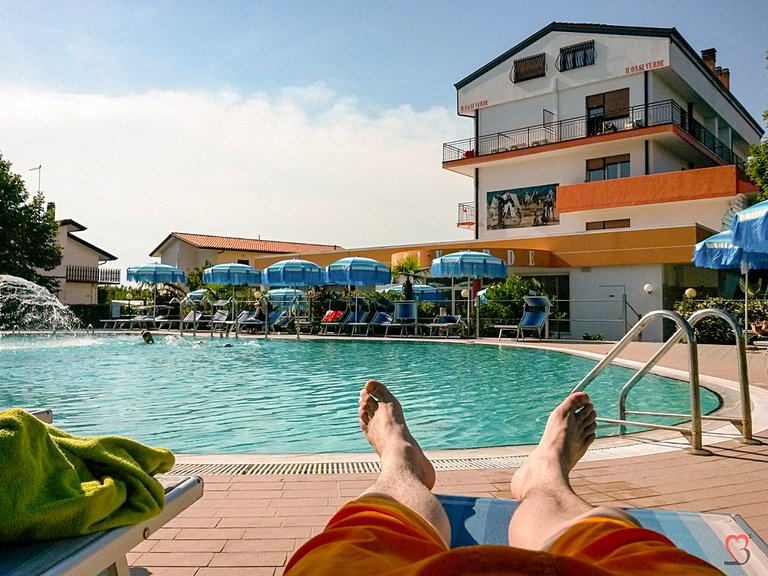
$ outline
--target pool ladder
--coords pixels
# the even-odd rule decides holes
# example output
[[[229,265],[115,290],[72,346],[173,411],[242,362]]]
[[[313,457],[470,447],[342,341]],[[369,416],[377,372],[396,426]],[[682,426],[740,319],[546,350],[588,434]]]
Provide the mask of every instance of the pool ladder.
[[[673,321],[678,326],[677,330],[659,349],[630,379],[623,387],[619,396],[618,419],[598,418],[600,422],[618,424],[620,434],[626,434],[626,426],[639,426],[681,432],[691,446],[685,451],[697,455],[711,455],[710,451],[702,448],[702,419],[731,422],[741,433],[741,442],[745,444],[762,444],[752,437],[752,422],[745,340],[741,329],[734,317],[724,310],[709,308],[694,312],[687,320],[677,313],[669,310],[655,310],[644,315],[608,353],[574,388],[573,392],[584,390],[645,328],[652,321],[665,318]],[[741,417],[702,415],[700,399],[700,381],[697,345],[693,328],[698,322],[707,317],[719,317],[727,323],[733,332],[736,340],[741,403]],[[626,406],[628,394],[634,387],[660,360],[670,349],[684,338],[687,342],[689,365],[690,399],[691,413],[687,414],[627,410]],[[644,416],[657,416],[690,419],[690,427],[668,425],[628,420],[627,415]]]

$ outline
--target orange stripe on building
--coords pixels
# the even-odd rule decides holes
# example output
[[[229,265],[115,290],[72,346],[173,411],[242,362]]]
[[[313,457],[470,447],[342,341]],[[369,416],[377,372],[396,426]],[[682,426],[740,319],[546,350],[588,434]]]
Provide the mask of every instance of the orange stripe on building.
[[[735,165],[623,178],[561,186],[557,189],[557,208],[560,213],[564,213],[627,206],[632,206],[735,196],[743,191],[751,191],[749,183],[739,180]]]

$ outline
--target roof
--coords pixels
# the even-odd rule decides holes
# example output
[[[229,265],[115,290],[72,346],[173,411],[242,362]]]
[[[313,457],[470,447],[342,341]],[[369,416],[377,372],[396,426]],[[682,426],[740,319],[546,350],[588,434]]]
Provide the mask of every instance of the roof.
[[[71,226],[77,230],[75,231],[83,231],[87,229],[86,227],[71,219],[63,219],[58,222],[59,227],[67,226]]]
[[[342,247],[335,245],[304,243],[268,240],[186,233],[172,232],[149,254],[154,257],[167,242],[174,238],[187,243],[197,248],[205,249],[243,251],[280,254],[291,253],[304,253],[334,251]]]
[[[101,249],[78,237],[71,232],[67,232],[67,237],[73,240],[98,253],[100,257],[99,260],[112,261],[117,259],[117,257],[108,253]]]
[[[764,131],[760,125],[736,98],[722,83],[694,49],[690,45],[675,28],[663,28],[622,26],[588,23],[575,23],[553,22],[455,84],[457,90],[462,88],[547,35],[553,32],[570,32],[590,34],[605,34],[669,38],[671,42],[677,44],[693,63],[715,86],[722,94],[740,113],[755,130],[758,134],[763,135]]]

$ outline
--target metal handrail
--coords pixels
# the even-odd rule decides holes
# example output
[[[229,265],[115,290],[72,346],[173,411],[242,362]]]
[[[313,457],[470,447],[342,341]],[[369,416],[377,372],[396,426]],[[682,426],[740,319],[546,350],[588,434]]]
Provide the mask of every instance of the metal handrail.
[[[590,124],[591,120],[588,116],[580,116],[491,134],[444,143],[443,148],[443,162],[449,162],[477,156],[482,156],[540,145],[589,137],[601,134],[605,131],[599,126]],[[746,165],[744,160],[698,121],[693,118],[675,100],[669,99],[625,108],[626,115],[619,118],[605,118],[599,120],[613,127],[608,131],[616,131],[619,123],[624,122],[629,128],[634,129],[666,124],[672,124],[682,129],[713,153],[728,164],[735,164],[742,172]]]
[[[574,388],[572,392],[582,391],[609,365],[650,322],[659,318],[673,320],[678,326],[678,332],[682,332],[687,338],[689,357],[689,367],[691,418],[691,428],[674,427],[684,435],[691,445],[689,452],[698,455],[707,455],[711,453],[702,448],[702,437],[698,353],[693,328],[680,314],[669,310],[657,310],[645,314],[637,323]],[[643,426],[654,428],[672,428],[668,426],[651,423],[642,423]],[[625,424],[640,424],[624,420]],[[658,360],[658,352],[652,359]],[[619,423],[615,420],[610,420],[611,423]],[[610,421],[606,419],[598,419],[602,421]]]
[[[619,424],[621,434],[625,434],[627,425],[631,425],[679,431],[686,437],[691,444],[690,453],[701,455],[710,454],[708,450],[702,449],[702,419],[729,421],[740,430],[742,436],[741,441],[746,444],[760,444],[752,436],[751,404],[750,400],[745,341],[739,324],[727,311],[709,308],[697,311],[686,320],[674,311],[660,310],[646,314],[638,322],[614,347],[601,362],[582,379],[573,391],[583,390],[603,371],[647,324],[658,317],[671,319],[678,325],[678,329],[648,361],[630,379],[621,390],[619,397],[619,419],[598,418],[603,422]],[[736,341],[738,359],[741,402],[741,418],[711,416],[702,416],[700,401],[700,382],[698,366],[698,352],[692,327],[703,319],[714,315],[726,321],[733,331]],[[649,372],[669,350],[684,338],[687,339],[689,354],[689,379],[691,387],[691,415],[644,411],[631,411],[626,409],[626,402],[629,393],[640,380]],[[627,414],[651,416],[690,417],[691,425],[689,429],[673,426],[627,420]]]

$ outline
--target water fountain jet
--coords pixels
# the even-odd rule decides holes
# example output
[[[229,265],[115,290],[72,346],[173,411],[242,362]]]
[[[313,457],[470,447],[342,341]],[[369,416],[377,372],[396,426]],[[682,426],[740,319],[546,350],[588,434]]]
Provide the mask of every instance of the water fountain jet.
[[[27,331],[44,331],[48,332],[67,331],[74,332],[80,325],[80,321],[67,306],[62,303],[54,295],[44,288],[27,280],[12,275],[0,275],[0,330]]]

